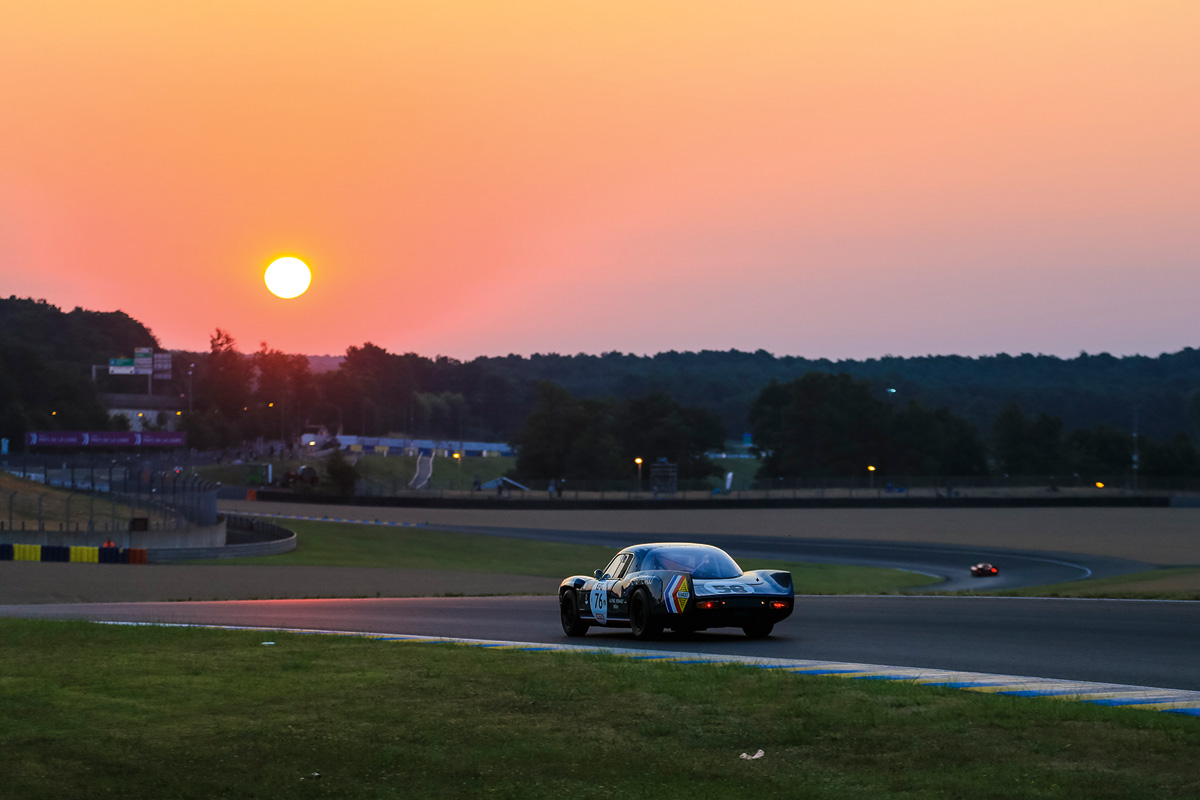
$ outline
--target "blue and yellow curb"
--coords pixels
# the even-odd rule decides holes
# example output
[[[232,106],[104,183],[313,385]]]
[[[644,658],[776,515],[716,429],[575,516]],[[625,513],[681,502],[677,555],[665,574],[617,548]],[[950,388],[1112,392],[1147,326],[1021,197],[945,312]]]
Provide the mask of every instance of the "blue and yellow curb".
[[[1032,697],[1081,702],[1107,706],[1145,709],[1200,717],[1200,691],[1181,690],[1031,677],[855,663],[781,659],[749,656],[599,647],[583,645],[487,640],[400,634],[183,623],[159,623],[116,621],[97,621],[101,624],[144,626],[184,627],[359,637],[385,642],[428,644],[449,644],[490,649],[541,652],[553,651],[621,656],[638,661],[685,664],[743,665],[804,675],[836,677],[845,679],[898,681],[1015,697]]]

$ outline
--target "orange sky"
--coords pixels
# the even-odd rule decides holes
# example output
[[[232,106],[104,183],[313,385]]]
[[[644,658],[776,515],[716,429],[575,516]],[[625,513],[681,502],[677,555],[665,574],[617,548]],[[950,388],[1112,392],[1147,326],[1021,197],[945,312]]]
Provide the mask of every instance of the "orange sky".
[[[846,0],[737,3],[442,0],[321,3],[6,0],[0,26],[0,294],[45,298],[58,306],[124,311],[147,324],[167,348],[206,349],[214,327],[228,329],[246,352],[264,342],[288,352],[337,353],[368,340],[390,351],[467,357],[510,353],[752,349],[817,357],[1013,352],[1151,354],[1195,346],[1200,282],[1200,4],[1193,2]],[[282,253],[303,257],[313,268],[313,287],[298,300],[279,300],[265,290],[261,271]]]

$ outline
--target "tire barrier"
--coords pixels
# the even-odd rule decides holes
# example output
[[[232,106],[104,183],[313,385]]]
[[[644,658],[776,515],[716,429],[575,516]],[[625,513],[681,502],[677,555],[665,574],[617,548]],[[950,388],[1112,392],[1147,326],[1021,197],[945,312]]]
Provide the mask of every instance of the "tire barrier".
[[[0,561],[29,561],[71,563],[127,564],[148,564],[148,554],[146,548],[130,548],[10,544],[0,544]]]
[[[70,562],[77,563],[99,563],[99,558],[100,548],[96,547],[78,546],[70,546]]]
[[[52,545],[41,545],[40,560],[43,562],[69,562],[70,556],[70,547]]]
[[[14,544],[14,561],[41,561],[41,545]]]

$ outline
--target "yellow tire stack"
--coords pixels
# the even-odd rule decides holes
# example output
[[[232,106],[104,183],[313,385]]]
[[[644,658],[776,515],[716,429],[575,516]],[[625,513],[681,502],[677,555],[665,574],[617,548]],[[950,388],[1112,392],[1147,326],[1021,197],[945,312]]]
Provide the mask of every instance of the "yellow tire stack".
[[[99,563],[99,547],[75,546],[70,547],[70,562],[89,563]]]
[[[14,544],[14,561],[41,561],[41,545],[19,544]]]

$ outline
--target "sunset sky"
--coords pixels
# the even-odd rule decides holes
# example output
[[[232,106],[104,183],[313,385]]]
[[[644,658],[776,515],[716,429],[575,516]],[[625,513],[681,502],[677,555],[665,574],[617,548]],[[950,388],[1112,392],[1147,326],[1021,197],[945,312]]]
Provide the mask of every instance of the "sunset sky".
[[[445,0],[317,3],[5,0],[0,18],[0,295],[41,298],[61,307],[124,311],[149,326],[165,348],[206,350],[214,328],[229,330],[245,353],[264,343],[290,353],[337,354],[368,341],[392,351],[451,356],[736,348],[829,358],[1006,352],[1156,354],[1200,345],[1200,6],[1193,0],[857,0],[724,2]],[[285,301],[266,291],[262,271],[281,254],[302,257],[313,269],[311,289]]]

